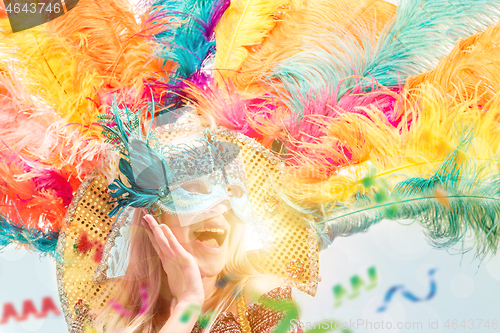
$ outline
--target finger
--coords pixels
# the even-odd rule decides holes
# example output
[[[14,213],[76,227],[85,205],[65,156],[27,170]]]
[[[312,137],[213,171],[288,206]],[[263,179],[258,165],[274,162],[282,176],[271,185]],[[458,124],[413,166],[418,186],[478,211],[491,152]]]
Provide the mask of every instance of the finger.
[[[151,215],[148,214],[144,216],[144,218],[147,222],[156,239],[160,242],[158,243],[164,243],[168,245],[169,242],[164,233],[159,226],[157,222]]]
[[[144,226],[144,231],[147,235],[156,252],[159,254],[160,254],[159,247],[156,239],[151,229],[147,224],[145,221]]]
[[[177,239],[168,226],[164,224],[160,225],[157,222],[152,216],[148,214],[144,217],[157,237],[159,237],[160,241],[160,247],[163,240],[167,243],[169,253],[168,254],[172,256],[179,256],[185,259],[191,259],[191,255],[184,249]]]
[[[173,251],[169,248],[165,247],[160,247],[155,237],[151,231],[147,231],[148,237],[157,255],[156,259],[159,259],[163,266],[163,267],[167,267],[165,265],[169,262],[176,256]]]
[[[161,227],[162,227],[162,229],[164,231],[165,235],[169,240],[174,239],[176,239],[175,235],[174,235],[169,227],[165,224],[162,224],[158,226]]]
[[[174,252],[175,254],[180,255],[184,257],[189,254],[179,242],[168,226],[164,224],[160,225],[160,227],[163,232],[164,232],[169,242],[170,247]]]
[[[156,254],[156,256],[155,257],[153,253],[152,256],[147,258],[143,258],[143,260],[151,259],[156,260],[160,259],[159,260],[159,264],[163,267],[165,267],[164,262],[164,257],[166,257],[166,255],[161,251],[157,241],[151,230],[151,229],[146,221],[140,221],[139,226],[143,228],[142,231],[145,232],[149,240],[153,247]]]
[[[163,235],[166,239],[170,248],[176,252],[177,254],[181,254],[183,255],[188,254],[180,244],[175,236],[167,225],[163,224],[159,225],[157,222],[151,215],[146,215],[145,218],[150,224],[151,228],[155,231],[159,229]]]
[[[168,241],[175,240],[176,240],[176,237],[175,236],[168,227],[167,225],[163,224],[160,225],[152,216],[148,214],[148,218],[147,220],[152,228],[159,228],[167,239]],[[162,226],[167,228],[166,229],[162,228]]]
[[[156,222],[152,216],[148,215],[144,216],[144,218],[146,221],[147,230],[149,230],[148,236],[153,244],[154,247],[156,243],[155,249],[160,257],[164,256],[171,257],[175,255],[170,247],[170,243],[163,233]],[[154,223],[156,223],[156,227],[155,228]]]
[[[165,236],[169,241],[173,239],[177,240],[176,239],[175,235],[173,234],[168,226],[164,224],[159,225],[155,218],[149,214],[146,214],[144,218],[146,219],[152,228],[161,228]],[[160,227],[162,227],[162,226],[166,227],[166,230]]]

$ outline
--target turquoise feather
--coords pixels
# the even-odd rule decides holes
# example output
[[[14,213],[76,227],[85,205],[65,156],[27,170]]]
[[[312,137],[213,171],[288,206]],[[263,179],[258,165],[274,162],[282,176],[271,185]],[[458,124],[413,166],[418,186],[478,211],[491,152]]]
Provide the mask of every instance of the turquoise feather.
[[[415,177],[409,178],[394,185],[388,195],[381,195],[380,190],[375,190],[371,195],[359,195],[358,203],[350,207],[343,206],[338,203],[331,207],[325,207],[330,214],[328,218],[316,224],[323,249],[337,236],[346,236],[367,230],[370,226],[384,219],[398,220],[403,219],[409,219],[418,221],[425,227],[427,236],[433,245],[440,248],[448,248],[453,246],[464,239],[465,234],[472,229],[477,239],[477,251],[480,256],[489,253],[496,253],[500,239],[500,169],[492,173],[490,168],[472,164],[459,164],[458,150],[451,153],[436,171],[430,177]]]
[[[59,233],[49,230],[42,230],[34,228],[28,230],[26,226],[15,223],[8,218],[0,211],[0,252],[6,247],[11,244],[18,244],[27,245],[29,249],[37,252],[43,256],[49,254],[58,260],[61,260],[60,256],[56,254],[56,249]]]
[[[208,54],[210,49],[214,47],[214,42],[208,42],[201,32],[201,27],[196,17],[201,14],[205,14],[203,8],[212,1],[205,1],[201,2],[195,1],[156,1],[151,5],[155,9],[162,9],[153,19],[158,20],[163,17],[171,16],[175,17],[173,24],[169,26],[165,24],[165,29],[160,33],[154,35],[154,39],[159,45],[154,56],[164,59],[164,61],[173,60],[177,62],[179,66],[177,72],[179,76],[187,78],[199,68],[202,62]],[[189,22],[174,25],[185,20]]]
[[[435,67],[440,59],[450,51],[459,38],[469,36],[497,23],[500,18],[500,3],[496,0],[478,0],[474,1],[452,0],[402,0],[398,8],[395,18],[386,26],[377,40],[367,28],[360,28],[362,32],[359,39],[347,32],[338,31],[334,37],[338,45],[334,46],[320,43],[321,47],[300,52],[277,65],[273,73],[267,79],[281,81],[285,89],[290,92],[289,108],[301,114],[305,98],[319,98],[314,95],[328,91],[333,92],[338,89],[338,99],[355,86],[360,79],[368,91],[374,83],[389,87],[397,87],[404,83],[408,76],[422,73]],[[361,79],[347,78],[358,75]]]
[[[209,75],[201,72],[202,67],[215,52],[214,28],[229,4],[229,0],[176,0],[172,1],[156,0],[151,3],[152,23],[163,22],[161,33],[154,34],[153,38],[157,45],[154,56],[165,61],[174,61],[179,65],[172,75],[172,79],[164,88],[173,92],[161,103],[168,107],[167,111],[178,108],[182,105],[182,79],[187,79],[203,87],[208,85],[211,79]],[[164,19],[169,19],[172,24],[164,24]]]

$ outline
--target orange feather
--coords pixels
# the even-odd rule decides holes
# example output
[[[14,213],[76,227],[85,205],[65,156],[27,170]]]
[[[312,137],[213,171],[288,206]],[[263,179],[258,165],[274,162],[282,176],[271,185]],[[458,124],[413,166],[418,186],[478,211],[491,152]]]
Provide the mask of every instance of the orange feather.
[[[299,52],[312,43],[321,44],[326,43],[336,45],[337,43],[333,35],[329,37],[326,31],[332,32],[342,30],[346,30],[357,35],[355,31],[361,27],[367,27],[378,36],[385,25],[394,15],[396,7],[388,2],[376,0],[366,0],[353,2],[340,0],[322,0],[318,1],[309,1],[292,5],[286,10],[282,11],[280,19],[261,44],[252,47],[248,56],[241,66],[239,73],[231,77],[234,81],[235,86],[241,91],[254,95],[259,95],[269,90],[268,83],[259,82],[258,78],[272,72],[273,68],[277,63],[290,57]],[[317,39],[317,35],[321,35],[321,40]]]

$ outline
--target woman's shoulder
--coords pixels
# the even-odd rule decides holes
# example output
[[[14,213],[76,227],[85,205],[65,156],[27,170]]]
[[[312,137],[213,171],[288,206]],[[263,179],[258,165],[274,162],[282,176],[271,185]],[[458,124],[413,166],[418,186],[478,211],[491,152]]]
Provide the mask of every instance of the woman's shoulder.
[[[248,281],[244,289],[247,307],[246,313],[252,332],[271,332],[276,326],[285,316],[285,312],[293,308],[288,305],[285,305],[281,302],[286,302],[293,304],[291,287],[275,277],[269,276],[260,276]],[[291,315],[295,318],[299,314],[292,311]],[[293,329],[289,332],[295,332]]]

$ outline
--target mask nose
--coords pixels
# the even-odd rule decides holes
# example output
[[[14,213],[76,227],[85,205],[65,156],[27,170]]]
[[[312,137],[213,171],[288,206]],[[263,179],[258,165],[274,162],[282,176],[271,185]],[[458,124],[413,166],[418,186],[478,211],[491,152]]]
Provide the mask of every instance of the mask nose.
[[[229,200],[225,200],[220,203],[202,214],[199,215],[200,219],[197,222],[202,221],[210,219],[220,215],[224,214],[231,209],[232,209],[231,204]]]
[[[212,209],[208,210],[207,214],[214,214],[214,216],[222,215],[231,209],[232,209],[232,207],[230,201],[226,199],[214,207]]]
[[[223,201],[207,211],[192,217],[188,217],[189,221],[189,222],[183,224],[185,225],[189,225],[193,224],[213,218],[221,215],[224,214],[232,208],[231,204],[229,200],[225,200]]]

